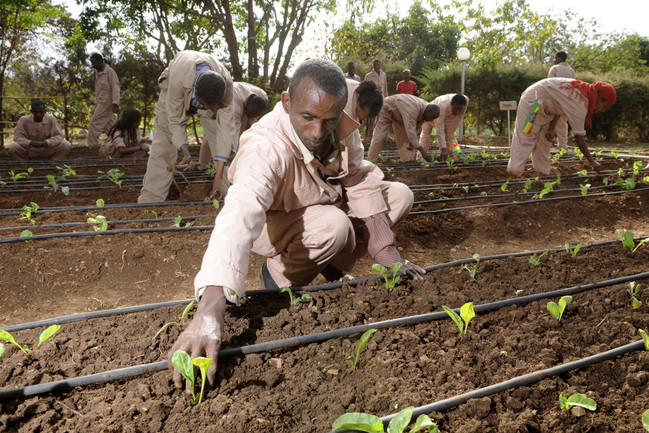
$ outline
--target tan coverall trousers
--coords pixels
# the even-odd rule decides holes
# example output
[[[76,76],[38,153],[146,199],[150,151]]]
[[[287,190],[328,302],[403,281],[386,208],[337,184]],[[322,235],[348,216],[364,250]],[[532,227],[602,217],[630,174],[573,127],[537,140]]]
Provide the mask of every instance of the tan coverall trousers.
[[[64,159],[69,154],[71,147],[71,143],[65,140],[64,140],[59,144],[46,147],[34,147],[30,146],[26,148],[17,143],[12,143],[8,145],[8,150],[14,159],[18,160],[41,159],[55,159],[53,160]]]

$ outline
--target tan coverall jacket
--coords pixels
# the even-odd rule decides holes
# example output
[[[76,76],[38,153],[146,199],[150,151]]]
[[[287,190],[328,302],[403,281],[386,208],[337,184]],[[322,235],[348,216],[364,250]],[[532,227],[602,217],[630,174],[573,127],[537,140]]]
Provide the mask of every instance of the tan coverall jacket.
[[[9,144],[8,151],[12,154],[13,158],[18,160],[37,159],[62,159],[67,156],[71,148],[71,144],[65,139],[61,129],[56,119],[51,115],[46,114],[41,123],[34,122],[33,115],[22,116],[18,121],[14,130],[14,143]],[[45,141],[48,147],[35,147],[31,146],[31,141]]]
[[[548,78],[560,77],[576,79],[576,72],[566,62],[562,62],[551,67],[548,74]],[[557,138],[557,145],[562,148],[567,148],[568,142],[568,130],[567,119],[562,116],[556,124],[555,131]]]
[[[106,63],[102,71],[96,71],[95,88],[96,105],[90,122],[88,126],[88,147],[93,148],[98,147],[98,139],[101,132],[108,132],[115,123],[115,115],[113,109],[113,104],[119,105],[120,101],[120,85],[118,77],[114,70]]]
[[[437,97],[431,102],[440,106],[440,114],[438,118],[431,122],[425,122],[423,125],[420,140],[420,144],[424,149],[428,151],[430,146],[430,138],[433,126],[435,126],[438,145],[440,151],[445,148],[447,154],[450,154],[455,144],[455,133],[461,122],[468,106],[469,98],[465,97],[467,102],[462,111],[457,115],[453,115],[452,110],[451,101],[455,94],[446,94]]]

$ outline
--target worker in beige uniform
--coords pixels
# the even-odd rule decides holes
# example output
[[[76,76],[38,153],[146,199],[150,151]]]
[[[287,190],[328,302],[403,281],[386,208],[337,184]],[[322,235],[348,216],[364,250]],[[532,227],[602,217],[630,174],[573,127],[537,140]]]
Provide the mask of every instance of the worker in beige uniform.
[[[268,98],[266,92],[262,89],[249,83],[241,82],[233,82],[233,114],[234,126],[233,130],[234,134],[231,138],[233,152],[236,152],[239,144],[239,139],[241,134],[252,126],[266,110],[268,102]],[[206,165],[212,163],[212,154],[210,149],[209,138],[205,136],[201,145],[199,160],[200,165]],[[218,160],[214,160],[215,167],[218,163]],[[227,171],[227,163],[225,168]],[[227,192],[226,188],[223,192]]]
[[[45,115],[45,104],[40,100],[33,100],[31,104],[31,115],[23,116],[19,119],[14,129],[14,142],[8,145],[8,149],[14,160],[45,159],[64,159],[68,154],[71,148],[71,143],[64,138],[62,131],[56,119],[51,115]]]
[[[431,122],[425,122],[423,125],[419,143],[422,148],[429,152],[430,144],[430,139],[433,127],[435,127],[437,140],[440,153],[438,159],[444,161],[450,155],[455,144],[455,133],[462,121],[464,115],[468,106],[469,99],[465,95],[459,94],[445,94],[437,97],[431,102],[440,106],[440,116]]]
[[[359,82],[349,78],[346,75],[346,81],[348,92],[348,99],[344,110],[346,114],[359,123],[359,129],[362,124],[366,124],[372,119],[377,117],[383,105],[383,97],[375,83],[368,81]]]
[[[576,79],[576,72],[566,63],[567,57],[567,53],[563,51],[555,53],[554,66],[551,67],[548,74],[548,78],[560,77]],[[559,148],[567,149],[568,145],[568,129],[567,118],[562,116],[557,123],[555,131],[557,139],[557,144]]]
[[[364,81],[368,81],[372,82],[376,85],[383,96],[384,99],[389,95],[388,90],[387,81],[387,77],[385,73],[381,68],[382,64],[378,58],[373,61],[373,69],[364,76]],[[372,117],[368,122],[366,128],[366,136],[370,141],[373,135],[373,131],[376,125],[377,119]]]
[[[235,134],[233,95],[233,83],[229,72],[213,55],[188,50],[179,52],[158,79],[160,93],[156,109],[154,137],[141,192],[137,202],[141,203],[160,202],[166,199],[172,182],[179,149],[184,155],[180,163],[189,170],[193,169],[193,161],[188,149],[188,140],[186,130],[187,123],[194,114],[198,115],[216,163],[216,172],[210,196],[223,197],[229,184],[226,174],[225,166],[234,154],[232,138]]]
[[[603,82],[596,82],[592,84],[577,80],[565,78],[547,78],[536,83],[526,89],[519,101],[507,170],[512,176],[521,177],[528,159],[532,153],[532,162],[537,176],[548,176],[551,167],[550,150],[556,124],[561,116],[565,116],[570,124],[578,147],[594,170],[599,171],[602,167],[592,156],[585,142],[585,121],[591,127],[593,114],[603,112],[615,103],[617,93],[611,84]]]
[[[88,148],[99,148],[98,139],[102,132],[108,132],[116,122],[115,113],[119,113],[120,93],[120,84],[116,73],[110,66],[106,64],[100,53],[93,53],[90,57],[91,66],[96,70],[95,85],[95,91],[96,105],[90,122],[88,126],[87,145]]]
[[[440,116],[440,105],[428,102],[414,95],[402,94],[397,94],[385,98],[374,132],[368,152],[368,159],[372,161],[378,158],[391,127],[393,129],[401,162],[414,161],[418,150],[426,161],[431,161],[430,153],[419,144],[419,135],[424,122],[431,122]]]
[[[363,159],[363,148],[357,128],[358,124],[343,112],[347,99],[347,89],[342,70],[331,62],[320,59],[310,59],[301,64],[294,73],[288,90],[274,109],[242,135],[239,149],[229,171],[232,184],[219,214],[199,272],[194,280],[195,294],[200,301],[194,317],[169,352],[169,363],[174,352],[181,349],[193,357],[206,356],[214,361],[208,372],[208,383],[214,384],[217,358],[222,340],[226,301],[237,302],[243,295],[251,250],[267,258],[259,275],[265,289],[306,285],[321,272],[329,280],[337,279],[367,252],[381,265],[390,266],[396,262],[404,263],[401,271],[411,278],[420,279],[426,271],[401,257],[391,227],[406,217],[413,203],[413,194],[405,184],[383,181],[383,173],[374,165]],[[177,387],[183,387],[182,377],[174,372],[174,381]]]

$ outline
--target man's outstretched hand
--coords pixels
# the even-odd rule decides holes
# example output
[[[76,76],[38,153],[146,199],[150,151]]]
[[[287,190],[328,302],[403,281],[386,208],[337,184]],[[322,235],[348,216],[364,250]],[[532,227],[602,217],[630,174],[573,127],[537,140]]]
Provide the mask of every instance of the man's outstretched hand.
[[[181,350],[189,354],[191,358],[204,357],[212,359],[213,361],[207,372],[207,379],[210,386],[214,386],[217,364],[217,358],[221,344],[226,302],[222,287],[216,286],[208,286],[204,292],[193,319],[177,340],[168,354],[168,368],[173,371],[173,381],[177,388],[183,388],[183,378],[179,371],[175,370],[171,362],[172,356],[176,351]],[[186,392],[192,393],[188,382]]]
[[[425,269],[424,269],[413,263],[405,259],[400,271],[406,274],[409,278],[417,280],[421,280],[426,273]]]

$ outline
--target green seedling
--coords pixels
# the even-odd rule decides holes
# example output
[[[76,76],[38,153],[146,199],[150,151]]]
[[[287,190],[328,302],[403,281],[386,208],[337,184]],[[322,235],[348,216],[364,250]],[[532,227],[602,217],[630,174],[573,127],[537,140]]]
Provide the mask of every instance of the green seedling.
[[[588,176],[588,171],[585,169],[582,170],[577,172],[576,174],[581,177],[585,177]]]
[[[649,431],[649,409],[642,414],[642,424],[645,430]]]
[[[31,218],[33,213],[37,211],[39,209],[39,205],[33,202],[30,202],[30,205],[24,205],[23,208],[24,212],[20,214],[20,218],[18,219],[27,219],[30,223],[30,225],[35,225],[35,220]]]
[[[567,251],[569,251],[572,257],[575,257],[576,256],[583,245],[583,243],[581,243],[571,248],[567,242],[565,245]]]
[[[638,298],[641,288],[640,284],[638,284],[634,281],[633,281],[628,284],[629,288],[627,291],[631,297],[633,309],[637,309],[641,307],[642,303]]]
[[[378,264],[373,264],[372,267],[373,270],[380,273],[384,277],[385,287],[390,293],[401,279],[401,278],[398,274],[403,265],[400,261],[393,264],[388,273],[388,269],[382,265]]]
[[[199,357],[192,359],[190,357],[186,352],[180,350],[175,352],[172,358],[172,364],[176,370],[178,370],[185,379],[189,382],[194,404],[200,404],[202,401],[206,379],[207,371],[214,360],[203,357]],[[194,366],[196,366],[200,369],[201,375],[201,387],[200,394],[196,395],[194,388],[195,383]]]
[[[61,180],[52,175],[46,175],[48,182],[54,191],[61,189],[64,195],[68,196],[69,194],[69,187],[59,185],[58,181]]]
[[[561,183],[561,174],[559,173],[558,172],[556,178],[557,180],[555,182],[556,185],[560,185]]]
[[[0,340],[3,340],[13,344],[20,348],[25,354],[29,355],[32,351],[37,349],[47,340],[52,337],[55,333],[59,331],[61,327],[60,325],[52,325],[46,329],[41,333],[39,337],[39,341],[35,349],[31,349],[26,345],[22,345],[16,342],[15,338],[8,332],[0,329]],[[4,352],[4,346],[3,344],[2,352]]]
[[[583,160],[584,156],[584,155],[580,150],[576,148],[575,150],[575,154],[574,159],[581,160]]]
[[[154,219],[158,219],[159,217],[157,212],[158,211],[145,209],[144,212],[145,215],[149,215],[149,214],[154,216]]]
[[[442,307],[459,328],[459,338],[463,339],[468,329],[469,323],[475,316],[475,313],[472,302],[468,302],[463,305],[460,309],[460,314],[458,315],[455,311],[450,308],[446,306],[442,305]]]
[[[174,218],[174,222],[172,226],[173,227],[179,228],[181,227],[182,217],[183,216],[179,215],[178,216]]]
[[[642,329],[640,329],[638,330],[642,338],[644,343],[645,349],[649,351],[649,335]]]
[[[557,303],[551,301],[547,303],[547,308],[552,316],[558,321],[560,322],[563,314],[565,310],[566,306],[572,302],[572,296],[562,296],[557,305]]]
[[[112,168],[114,169],[110,169],[107,173],[102,172],[104,171],[99,170],[98,173],[104,174],[108,180],[109,180],[114,183],[119,187],[121,188],[122,183],[124,179],[120,179],[124,176],[124,173],[120,172],[120,170],[116,168]]]
[[[467,270],[470,274],[471,278],[475,280],[475,276],[477,271],[477,268],[481,258],[479,254],[475,253],[473,256],[473,258],[476,262],[474,266],[470,269],[467,264],[462,267]]]
[[[212,199],[209,197],[205,197],[203,201],[205,202],[203,203],[210,203],[210,201],[215,209],[219,209],[220,205],[220,202],[216,199]]]
[[[20,235],[21,238],[28,237],[34,236],[33,235],[33,234],[30,230],[26,229],[22,231]]]
[[[332,431],[345,430],[352,430],[370,433],[386,433],[381,419],[377,416],[371,414],[354,412],[345,414],[336,419],[332,425]],[[405,431],[412,419],[412,415],[415,407],[411,406],[401,411],[393,417],[388,426],[387,433],[401,433]],[[409,433],[415,433],[423,430],[429,433],[439,433],[438,425],[426,415],[422,414],[417,419],[414,426],[409,431]]]
[[[556,162],[568,151],[564,148],[560,148],[562,149],[556,154],[552,157],[552,162]]]
[[[95,215],[91,213],[88,213],[87,216],[88,216],[87,223],[91,224],[95,224],[93,227],[94,231],[106,231],[107,229],[107,222],[106,218],[102,215]]]
[[[540,199],[542,198],[549,193],[553,191],[556,182],[546,182],[544,183],[544,187],[539,194],[535,194],[533,198],[537,198]]]
[[[462,189],[466,192],[464,193],[468,193],[470,188],[470,186],[463,186]]]
[[[596,402],[592,399],[588,398],[585,394],[575,394],[567,398],[564,397],[563,393],[560,393],[559,400],[561,409],[568,411],[573,407],[581,407],[591,411],[595,411],[597,407]]]
[[[649,239],[649,238],[644,239],[637,244],[635,243],[634,238],[634,234],[631,230],[621,229],[617,229],[616,233],[622,241],[623,245],[629,249],[633,253]]]
[[[385,167],[386,172],[389,174],[394,170],[394,167]]]
[[[180,323],[178,322],[172,321],[174,322],[167,322],[163,324],[163,325],[157,332],[153,337],[152,340],[154,340],[167,328],[174,325],[180,325]],[[184,309],[179,319],[181,321],[186,318],[186,317],[196,303],[195,301],[191,301]]]
[[[101,208],[103,208],[105,204],[104,199],[100,199],[102,198],[96,200],[96,207]]]
[[[207,175],[212,177],[215,176],[216,172],[216,170],[213,162],[208,163],[210,164],[205,164],[201,165],[201,168],[205,169],[205,171]]]
[[[14,182],[18,181],[19,179],[29,177],[33,172],[33,168],[29,167],[27,171],[28,172],[14,172],[14,170],[12,170],[8,172],[11,178]]]
[[[372,336],[378,329],[370,329],[363,333],[357,345],[356,352],[355,356],[350,356],[344,359],[351,367],[353,371],[354,370],[358,362],[359,357],[362,350],[366,344]]]
[[[532,183],[532,179],[528,178],[527,178],[525,182],[525,183],[524,187],[522,191],[523,193],[527,193],[531,188]]]
[[[76,171],[68,165],[64,165],[64,167],[61,167],[57,166],[56,168],[62,172],[60,179],[66,179],[69,177],[74,176],[76,175]]]
[[[489,194],[485,191],[483,191],[479,194],[482,196],[486,196]]]
[[[542,257],[546,255],[549,252],[547,251],[546,251],[539,256],[537,258],[536,255],[531,256],[528,262],[536,266],[540,266]]]
[[[588,190],[591,186],[592,185],[588,183],[584,185],[580,184],[579,185],[581,191],[581,195],[584,196],[586,196],[588,192]]]
[[[502,192],[507,192],[508,190],[509,183],[508,181],[506,182],[502,185],[501,186],[500,188]]]
[[[312,307],[314,303],[313,299],[308,293],[304,293],[299,296],[294,296],[291,289],[287,287],[280,289],[280,293],[287,292],[289,295],[291,305],[299,305],[305,301],[309,301],[308,308]]]
[[[611,154],[616,160],[619,159],[618,156],[618,152],[611,150],[610,152]]]
[[[641,173],[640,172],[644,167],[644,163],[641,161],[635,161],[633,165],[633,172],[635,176],[637,176]]]

